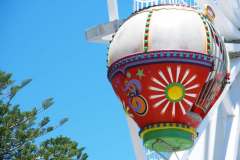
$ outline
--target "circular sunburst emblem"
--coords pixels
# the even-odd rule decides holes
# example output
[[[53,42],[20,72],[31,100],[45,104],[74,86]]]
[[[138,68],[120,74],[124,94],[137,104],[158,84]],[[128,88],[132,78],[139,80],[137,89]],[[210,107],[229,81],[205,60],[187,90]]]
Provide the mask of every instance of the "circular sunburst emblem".
[[[161,112],[161,114],[165,114],[170,106],[172,107],[172,116],[174,117],[176,114],[176,107],[179,107],[183,114],[184,116],[189,109],[189,107],[193,107],[193,99],[191,98],[196,98],[197,96],[196,89],[200,87],[200,86],[197,82],[196,84],[197,75],[191,75],[190,71],[191,70],[187,69],[182,70],[180,65],[175,70],[175,75],[172,68],[171,67],[167,67],[167,72],[164,72],[161,70],[158,72],[160,77],[152,77],[153,85],[149,86],[149,91],[150,89],[153,93],[150,95],[149,99],[155,101],[153,105],[154,108],[162,107]],[[180,73],[183,72],[183,74]]]
[[[172,83],[170,84],[166,87],[165,92],[167,99],[172,102],[177,102],[182,101],[185,96],[185,90],[184,86],[180,83]]]

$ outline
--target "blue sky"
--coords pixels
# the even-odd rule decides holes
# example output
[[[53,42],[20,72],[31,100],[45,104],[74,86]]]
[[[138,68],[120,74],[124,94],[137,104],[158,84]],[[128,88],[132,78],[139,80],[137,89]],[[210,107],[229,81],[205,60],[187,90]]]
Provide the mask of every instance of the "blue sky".
[[[14,102],[21,104],[23,109],[27,110],[37,105],[40,105],[42,100],[48,97],[54,97],[56,102],[54,106],[41,116],[51,116],[52,121],[51,124],[56,124],[62,117],[69,117],[70,121],[65,125],[48,135],[50,136],[65,135],[70,137],[86,147],[91,160],[133,160],[134,156],[129,133],[123,111],[120,104],[115,96],[106,76],[106,64],[107,46],[103,45],[86,43],[84,36],[84,31],[91,26],[108,21],[106,0],[100,0],[86,1],[78,0],[0,0],[0,59],[1,57],[0,69],[14,74],[13,78],[18,82],[31,77],[34,81],[22,91],[16,98]],[[131,13],[132,1],[120,1],[120,17],[125,18]]]

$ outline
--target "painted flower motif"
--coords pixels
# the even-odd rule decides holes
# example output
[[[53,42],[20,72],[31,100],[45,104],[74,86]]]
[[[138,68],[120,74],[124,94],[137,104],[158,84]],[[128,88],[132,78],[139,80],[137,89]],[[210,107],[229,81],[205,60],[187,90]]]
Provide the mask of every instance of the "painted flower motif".
[[[172,116],[176,116],[176,106],[179,106],[181,110],[184,115],[186,114],[186,110],[184,106],[188,105],[190,109],[191,106],[192,108],[193,102],[191,101],[191,97],[196,99],[197,95],[194,91],[194,89],[198,88],[199,86],[200,85],[192,82],[198,77],[195,75],[191,76],[190,74],[190,70],[189,69],[185,70],[184,74],[180,78],[181,72],[181,67],[177,65],[176,73],[174,76],[171,67],[167,67],[167,70],[168,76],[166,75],[161,71],[159,71],[159,78],[152,77],[152,81],[155,83],[151,87],[150,85],[149,90],[153,91],[153,93],[149,98],[149,99],[154,100],[159,100],[152,106],[155,108],[159,107],[163,104],[163,107],[161,111],[161,114],[165,114],[169,107],[173,108],[172,109]]]

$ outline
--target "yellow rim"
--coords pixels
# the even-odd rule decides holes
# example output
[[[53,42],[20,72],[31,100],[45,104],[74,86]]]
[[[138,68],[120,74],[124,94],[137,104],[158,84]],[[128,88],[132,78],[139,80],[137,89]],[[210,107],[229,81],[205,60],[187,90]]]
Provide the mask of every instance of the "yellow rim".
[[[171,124],[171,126],[168,124],[163,124],[165,125],[161,124],[152,126],[152,128],[147,128],[146,126],[143,130],[142,132],[141,130],[140,137],[143,138],[145,134],[152,131],[156,131],[168,129],[176,129],[184,131],[189,132],[194,135],[195,139],[197,136],[197,134],[194,128],[192,127],[186,128],[188,127],[178,127],[176,123],[174,124],[175,123]]]

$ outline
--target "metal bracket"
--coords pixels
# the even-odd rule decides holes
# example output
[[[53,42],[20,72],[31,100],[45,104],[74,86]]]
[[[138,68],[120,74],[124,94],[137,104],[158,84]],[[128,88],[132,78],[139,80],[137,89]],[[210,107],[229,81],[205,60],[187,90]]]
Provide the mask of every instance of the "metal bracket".
[[[105,43],[105,44],[109,42],[112,38],[112,36],[118,29],[124,21],[125,20],[116,20],[105,24],[101,24],[97,26],[93,27],[89,29],[85,32],[85,36],[88,42],[97,43]]]

